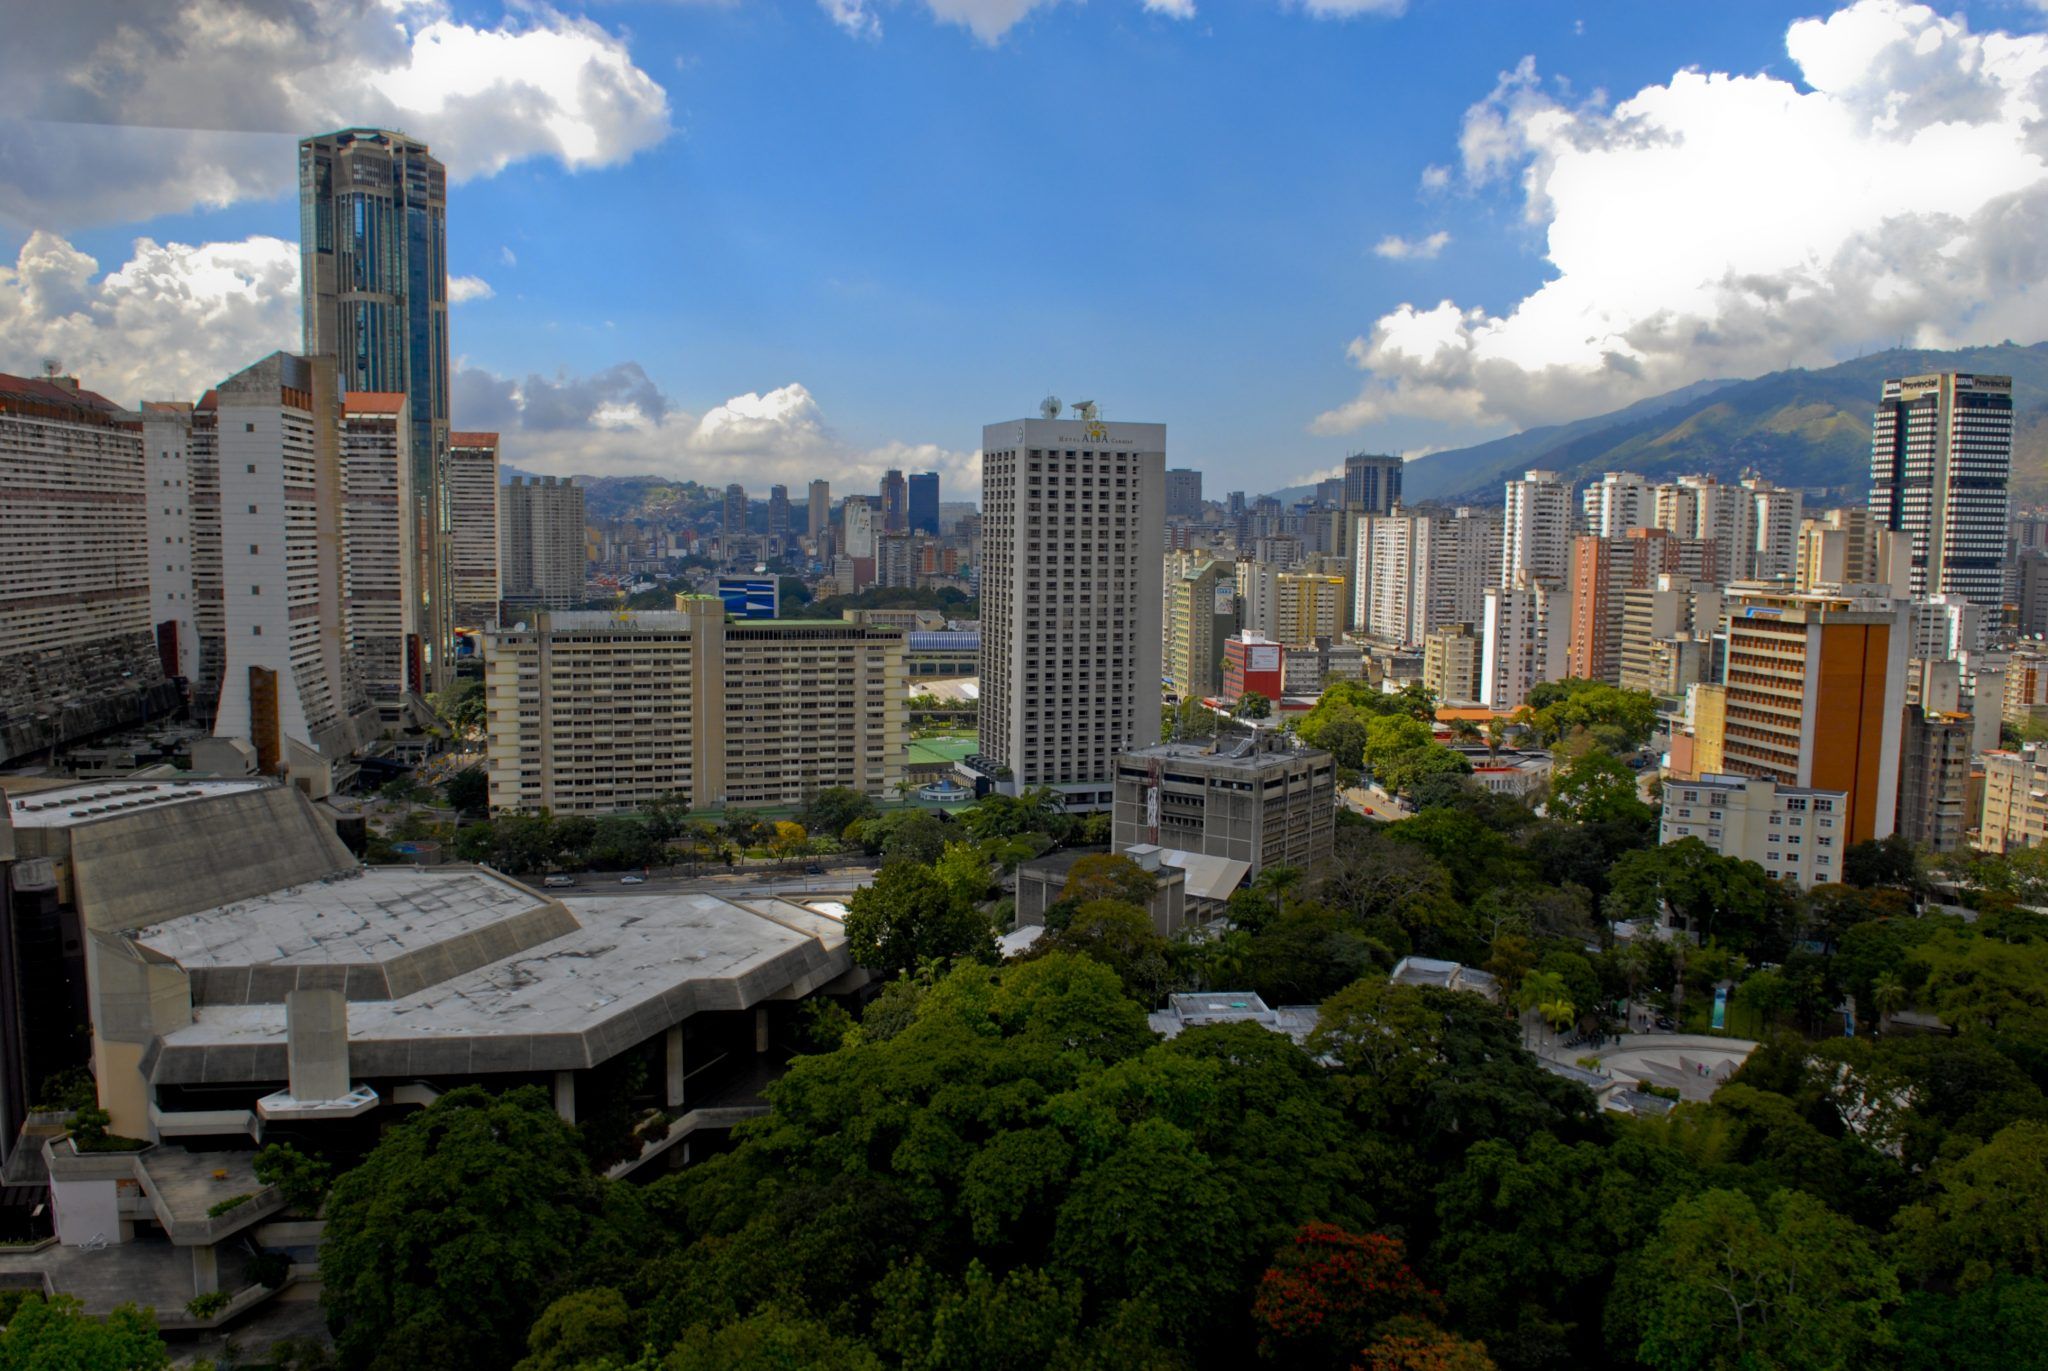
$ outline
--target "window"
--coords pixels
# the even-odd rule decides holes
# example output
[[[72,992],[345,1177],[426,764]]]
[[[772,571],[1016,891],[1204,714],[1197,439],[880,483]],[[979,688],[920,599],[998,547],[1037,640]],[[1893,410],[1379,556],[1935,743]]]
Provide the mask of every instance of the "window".
[[[245,433],[255,433],[255,426],[252,421],[248,423],[245,423]]]

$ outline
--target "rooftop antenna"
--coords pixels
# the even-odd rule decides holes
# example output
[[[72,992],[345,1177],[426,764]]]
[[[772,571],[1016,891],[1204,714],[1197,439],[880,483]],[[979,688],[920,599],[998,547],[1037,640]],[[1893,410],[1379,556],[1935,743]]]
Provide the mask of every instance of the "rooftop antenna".
[[[1040,403],[1039,409],[1042,419],[1053,420],[1057,418],[1064,407],[1061,401],[1056,395],[1049,394]]]
[[[54,357],[45,357],[42,363],[46,378],[54,380],[61,374],[62,366],[61,359]]]

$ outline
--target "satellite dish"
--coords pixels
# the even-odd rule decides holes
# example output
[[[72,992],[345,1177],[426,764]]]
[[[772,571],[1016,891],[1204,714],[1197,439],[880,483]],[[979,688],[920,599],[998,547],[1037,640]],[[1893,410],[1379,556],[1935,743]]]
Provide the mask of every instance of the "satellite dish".
[[[1041,403],[1039,408],[1042,417],[1047,420],[1057,419],[1064,407],[1059,397],[1048,395]]]

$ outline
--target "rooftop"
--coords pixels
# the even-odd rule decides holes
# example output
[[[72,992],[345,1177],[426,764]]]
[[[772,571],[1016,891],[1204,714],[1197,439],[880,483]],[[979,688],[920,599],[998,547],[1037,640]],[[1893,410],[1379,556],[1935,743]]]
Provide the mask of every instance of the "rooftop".
[[[1209,741],[1166,742],[1132,750],[1121,755],[1120,762],[1128,762],[1133,759],[1187,762],[1246,771],[1255,771],[1266,766],[1294,761],[1329,760],[1329,754],[1305,747],[1287,748],[1262,746],[1262,738],[1239,736]]]
[[[234,780],[135,780],[84,782],[7,794],[8,818],[15,828],[68,827],[152,807],[184,803],[262,789],[276,783],[267,779],[238,779]]]
[[[1317,1023],[1319,1006],[1294,1006],[1268,1007],[1257,993],[1246,991],[1219,991],[1203,993],[1170,995],[1167,1009],[1147,1015],[1150,1027],[1171,1039],[1187,1029],[1212,1025],[1245,1022],[1255,1023],[1273,1032],[1285,1034],[1298,1043],[1304,1042]]]
[[[979,745],[977,738],[965,736],[935,736],[911,740],[907,747],[907,761],[911,764],[956,763],[976,751]]]

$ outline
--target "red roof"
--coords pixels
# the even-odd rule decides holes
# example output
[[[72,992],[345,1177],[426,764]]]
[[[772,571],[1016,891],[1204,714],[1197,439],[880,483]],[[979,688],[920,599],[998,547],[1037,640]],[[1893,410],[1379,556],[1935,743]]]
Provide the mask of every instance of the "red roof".
[[[473,431],[450,431],[450,447],[478,448],[483,447],[496,448],[500,445],[498,432]]]
[[[406,404],[407,396],[403,393],[377,392],[350,392],[345,399],[345,411],[349,413],[369,414],[396,413]]]
[[[78,387],[75,378],[63,378],[71,383],[67,385],[45,377],[24,377],[0,373],[0,396],[52,405],[104,411],[118,411],[121,407],[100,394]]]

